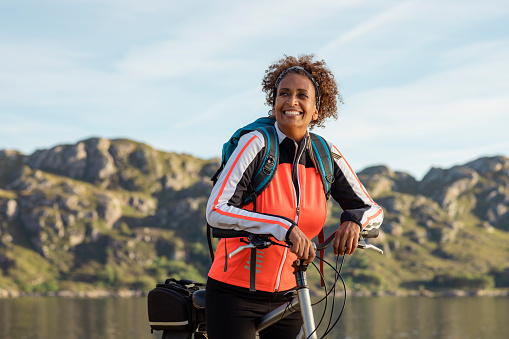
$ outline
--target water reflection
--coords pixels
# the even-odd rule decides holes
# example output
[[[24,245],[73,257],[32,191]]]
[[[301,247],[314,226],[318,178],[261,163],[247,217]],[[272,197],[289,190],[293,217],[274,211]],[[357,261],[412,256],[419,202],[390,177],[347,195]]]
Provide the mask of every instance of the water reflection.
[[[86,339],[95,338],[140,338],[155,339],[161,336],[151,335],[148,324],[146,304],[146,298],[138,298],[120,299],[116,298],[92,299],[43,298],[21,298],[17,299],[0,299],[0,338],[10,339],[31,338],[82,338]]]
[[[342,318],[328,338],[364,339],[425,338],[439,339],[444,338],[451,339],[506,338],[509,331],[509,298],[497,297],[428,298],[420,297],[399,298],[395,297],[371,297],[369,298],[349,298]],[[57,338],[74,339],[78,338],[109,339],[113,338],[160,339],[161,333],[151,335],[148,323],[145,298],[120,299],[116,298],[92,299],[49,298],[21,298],[17,299],[0,299],[0,339],[11,339],[36,338],[38,339]],[[315,314],[319,316],[320,310],[315,308]],[[341,299],[336,304],[341,304]]]
[[[346,338],[350,339],[365,338],[389,339],[396,338],[437,338],[466,339],[489,338],[506,338],[509,332],[509,299],[497,297],[469,298],[413,298],[377,297],[375,298],[350,298],[343,316],[334,332],[334,338]]]

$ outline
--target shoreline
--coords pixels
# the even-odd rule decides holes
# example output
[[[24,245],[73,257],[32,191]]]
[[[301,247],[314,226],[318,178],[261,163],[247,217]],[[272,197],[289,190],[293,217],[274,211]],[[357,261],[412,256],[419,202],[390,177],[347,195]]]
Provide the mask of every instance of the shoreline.
[[[137,290],[104,291],[106,290],[86,291],[81,292],[65,291],[41,292],[34,293],[15,291],[0,290],[0,299],[18,298],[31,297],[47,297],[70,298],[87,298],[91,299],[104,298],[125,298],[146,297],[148,294],[148,292]]]
[[[347,292],[347,296],[356,297],[428,297],[432,298],[441,297],[509,297],[509,290],[457,290],[437,291],[422,290],[418,291],[389,291],[371,292],[359,291]]]
[[[422,290],[420,291],[378,291],[374,292],[364,291],[347,291],[347,297],[428,297],[432,298],[441,297],[509,297],[509,290],[458,290],[436,291]],[[141,290],[131,290],[109,291],[102,290],[78,292],[68,291],[42,292],[35,293],[0,290],[0,299],[22,298],[29,297],[47,297],[70,298],[86,298],[90,299],[107,298],[133,298],[146,297],[149,293]]]

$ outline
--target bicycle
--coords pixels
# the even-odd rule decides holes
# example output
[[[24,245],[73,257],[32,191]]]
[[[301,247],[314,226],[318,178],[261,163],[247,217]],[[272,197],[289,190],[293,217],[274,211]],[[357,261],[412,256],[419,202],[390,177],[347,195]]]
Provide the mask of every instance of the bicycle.
[[[302,260],[296,259],[293,264],[296,281],[296,292],[291,300],[278,307],[261,318],[257,326],[257,333],[265,329],[283,319],[293,313],[300,311],[302,316],[303,324],[297,338],[306,338],[317,339],[317,335],[314,317],[306,273],[307,267]],[[268,235],[256,235],[248,232],[214,228],[211,235],[215,238],[234,238],[239,237],[248,239],[247,244],[238,248],[230,253],[229,258],[246,249],[263,249],[275,244]],[[374,228],[369,230],[364,230],[360,232],[357,248],[373,250],[380,254],[384,254],[381,249],[365,242],[365,238],[377,238],[379,233],[378,228]],[[336,278],[332,288],[325,295],[318,303],[327,298],[335,288],[336,282],[340,277],[345,288],[345,297],[342,310],[332,326],[330,321],[324,336],[328,334],[338,321],[344,308],[346,300],[346,287],[340,273],[336,268]],[[199,309],[205,309],[205,288],[194,293],[192,298],[194,306]],[[313,243],[317,252],[323,250],[330,246],[334,239],[335,232],[326,240],[320,244]],[[206,338],[206,328],[205,324],[200,324],[196,329],[194,334],[195,339]],[[163,330],[162,339],[175,338],[174,334]],[[319,324],[323,319],[323,314]]]

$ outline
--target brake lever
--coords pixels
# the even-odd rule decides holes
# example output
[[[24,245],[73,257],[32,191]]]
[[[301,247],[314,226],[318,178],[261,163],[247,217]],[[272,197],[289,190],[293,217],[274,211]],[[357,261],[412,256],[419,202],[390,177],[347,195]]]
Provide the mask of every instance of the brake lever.
[[[378,253],[382,255],[383,255],[383,250],[371,244],[367,244],[364,239],[360,239],[362,240],[359,240],[357,247],[361,249],[369,249],[373,250]]]
[[[228,258],[230,259],[235,255],[241,251],[245,249],[256,248],[254,247],[257,247],[252,244],[247,244],[249,245],[244,245],[239,247],[233,251],[228,254]]]
[[[241,246],[236,249],[227,255],[230,260],[234,255],[245,249],[250,249],[254,248],[261,249],[267,248],[273,244],[273,242],[267,239],[265,239],[259,236],[254,235],[250,235],[248,238],[250,242],[246,245]]]

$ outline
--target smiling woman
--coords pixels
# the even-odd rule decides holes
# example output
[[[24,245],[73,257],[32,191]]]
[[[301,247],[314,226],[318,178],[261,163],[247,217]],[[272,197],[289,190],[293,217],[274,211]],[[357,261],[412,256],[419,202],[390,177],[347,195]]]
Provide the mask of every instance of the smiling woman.
[[[212,191],[207,206],[207,221],[212,227],[239,230],[260,234],[270,234],[280,246],[273,246],[256,252],[256,263],[252,262],[255,255],[246,251],[240,252],[234,257],[229,257],[226,265],[226,247],[231,253],[245,244],[237,238],[220,239],[207,283],[206,294],[206,315],[208,338],[254,338],[258,319],[285,302],[288,295],[296,286],[292,264],[298,257],[308,265],[316,256],[311,239],[320,234],[327,216],[327,199],[330,195],[342,207],[341,223],[334,238],[334,253],[342,255],[355,252],[361,228],[368,230],[382,223],[383,214],[381,208],[371,199],[353,171],[334,145],[322,139],[331,167],[330,174],[322,177],[318,169],[312,138],[318,137],[307,131],[315,126],[323,126],[325,120],[330,117],[337,118],[337,103],[341,101],[333,75],[323,61],[314,61],[312,55],[306,55],[296,58],[287,56],[271,65],[265,73],[262,84],[267,103],[273,107],[269,115],[275,119],[272,132],[277,135],[273,142],[264,137],[260,129],[241,135],[236,149],[227,162]],[[301,314],[295,313],[258,333],[261,338],[295,338],[302,323]],[[262,192],[253,192],[253,177],[261,170],[267,149],[275,145],[277,149],[276,169],[271,180]],[[242,197],[254,194],[253,201],[244,204]]]

